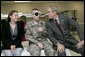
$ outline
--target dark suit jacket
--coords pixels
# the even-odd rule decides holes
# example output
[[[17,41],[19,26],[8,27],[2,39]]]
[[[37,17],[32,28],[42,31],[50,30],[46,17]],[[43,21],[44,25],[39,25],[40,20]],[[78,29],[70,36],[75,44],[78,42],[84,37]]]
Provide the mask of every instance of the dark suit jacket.
[[[77,44],[79,42],[70,34],[69,27],[70,26],[71,26],[76,29],[80,38],[80,40],[84,40],[84,35],[82,31],[81,30],[80,26],[73,20],[67,16],[63,15],[59,15],[59,19],[61,28],[63,32],[63,35],[61,32],[56,25],[56,24],[53,19],[49,19],[46,24],[47,32],[49,38],[55,46],[56,46],[58,42],[63,43],[66,41],[70,42],[71,43]]]
[[[2,21],[2,27],[1,32],[1,36],[2,46],[3,44],[2,49],[10,49],[11,44],[12,45],[16,45],[16,48],[22,47],[22,45],[21,44],[24,33],[24,29],[20,22],[17,22],[17,34],[18,32],[16,39],[14,40],[11,39],[11,35],[12,37],[10,30],[10,26],[8,22],[6,22]]]

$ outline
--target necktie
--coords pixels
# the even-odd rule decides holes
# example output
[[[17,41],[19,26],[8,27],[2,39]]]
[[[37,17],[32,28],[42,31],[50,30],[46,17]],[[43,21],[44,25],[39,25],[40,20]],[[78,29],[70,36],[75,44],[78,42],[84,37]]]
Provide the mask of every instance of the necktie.
[[[60,26],[57,21],[56,19],[55,21],[57,26],[62,33],[63,34],[62,30]]]

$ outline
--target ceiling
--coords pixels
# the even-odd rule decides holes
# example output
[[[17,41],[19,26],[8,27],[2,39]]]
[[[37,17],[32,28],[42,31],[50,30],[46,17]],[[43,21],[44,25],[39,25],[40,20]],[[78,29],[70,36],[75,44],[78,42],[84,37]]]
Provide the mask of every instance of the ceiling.
[[[52,3],[61,2],[81,2],[79,1],[36,1],[24,2],[20,2],[8,1],[1,1],[1,3],[48,3],[52,2],[50,3],[54,2]]]

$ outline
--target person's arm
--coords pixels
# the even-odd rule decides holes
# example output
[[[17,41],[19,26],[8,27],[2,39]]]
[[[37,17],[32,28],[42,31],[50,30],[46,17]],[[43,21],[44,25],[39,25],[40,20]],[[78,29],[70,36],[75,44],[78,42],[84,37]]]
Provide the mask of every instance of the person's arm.
[[[27,23],[26,26],[26,32],[25,36],[27,41],[30,41],[36,44],[40,42],[39,41],[35,39],[34,39],[31,29],[29,25],[29,23]]]
[[[46,23],[45,22],[41,22],[44,24],[42,24],[43,32],[42,30],[42,35],[46,37],[47,35],[46,27]]]
[[[84,40],[84,33],[83,33],[81,28],[78,23],[73,20],[69,17],[67,15],[67,19],[69,24],[70,25],[74,28],[76,29],[81,41]]]
[[[9,36],[8,29],[8,23],[5,21],[3,21],[2,24],[1,33],[1,37],[2,45],[5,44],[7,48],[11,49],[10,48],[10,46],[13,45],[13,41],[9,38],[7,37],[9,37],[8,34]]]
[[[46,29],[48,37],[55,46],[58,46],[56,45],[60,42],[58,41],[57,41],[55,37],[54,38],[53,33],[48,23],[46,23]]]

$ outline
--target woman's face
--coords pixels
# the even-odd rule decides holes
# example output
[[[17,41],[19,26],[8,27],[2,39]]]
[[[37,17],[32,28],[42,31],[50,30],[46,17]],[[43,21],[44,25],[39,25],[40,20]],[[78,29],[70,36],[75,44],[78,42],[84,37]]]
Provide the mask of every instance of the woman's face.
[[[14,13],[10,16],[11,20],[12,21],[17,22],[18,20],[18,13],[16,12]]]

